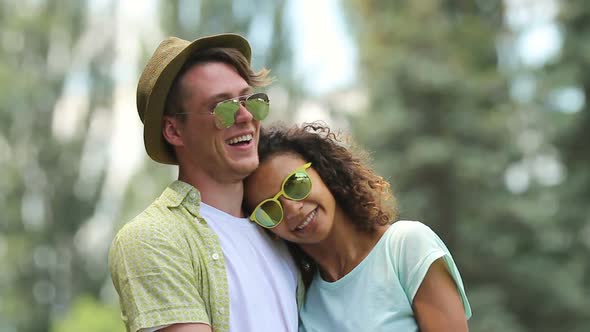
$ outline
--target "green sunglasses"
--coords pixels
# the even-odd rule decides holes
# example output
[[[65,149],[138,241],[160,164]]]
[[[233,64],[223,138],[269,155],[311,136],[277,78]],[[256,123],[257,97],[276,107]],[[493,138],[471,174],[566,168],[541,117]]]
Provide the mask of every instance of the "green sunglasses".
[[[247,110],[251,113],[254,119],[260,121],[265,119],[268,115],[270,109],[269,104],[269,98],[267,94],[263,93],[256,93],[252,94],[240,96],[222,101],[216,104],[212,111],[208,112],[198,112],[198,113],[204,113],[213,114],[215,117],[215,124],[218,129],[230,128],[235,122],[235,117],[241,105],[244,105]],[[197,112],[183,112],[175,114],[178,115],[189,114]]]
[[[249,217],[250,220],[265,228],[275,228],[283,219],[284,215],[282,206],[278,199],[283,194],[287,199],[297,201],[305,199],[311,193],[312,185],[311,179],[306,171],[311,165],[311,163],[307,163],[293,171],[283,180],[280,191],[272,198],[267,199],[258,204]]]

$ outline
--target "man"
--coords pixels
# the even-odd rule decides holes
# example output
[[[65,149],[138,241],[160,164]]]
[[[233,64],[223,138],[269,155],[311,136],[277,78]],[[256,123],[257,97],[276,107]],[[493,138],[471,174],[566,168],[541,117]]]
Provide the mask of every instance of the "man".
[[[157,48],[146,66],[138,83],[137,98],[139,116],[144,124],[144,142],[147,153],[156,162],[179,165],[178,180],[174,182],[145,210],[120,230],[114,240],[109,253],[109,266],[115,287],[119,295],[123,319],[128,331],[297,331],[297,311],[296,294],[298,282],[296,270],[283,244],[270,238],[259,228],[245,218],[241,206],[243,195],[242,180],[258,166],[257,147],[261,120],[266,117],[269,107],[268,97],[263,93],[254,93],[254,88],[266,86],[270,82],[267,69],[255,72],[250,68],[251,50],[248,41],[236,34],[224,34],[200,38],[191,42],[172,37],[166,39]]]

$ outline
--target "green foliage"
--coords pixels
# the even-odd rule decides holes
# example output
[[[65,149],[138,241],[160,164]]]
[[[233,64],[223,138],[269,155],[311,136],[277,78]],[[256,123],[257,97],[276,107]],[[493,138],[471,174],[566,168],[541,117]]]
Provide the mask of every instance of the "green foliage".
[[[0,12],[0,25],[4,34],[0,58],[0,87],[2,91],[0,113],[0,164],[3,174],[0,184],[0,209],[4,212],[0,230],[0,260],[2,267],[0,274],[0,329],[24,331],[45,331],[52,313],[69,304],[71,294],[81,289],[97,290],[101,285],[82,268],[80,253],[74,249],[73,238],[79,226],[93,214],[96,193],[102,184],[99,169],[97,182],[88,195],[81,195],[76,190],[88,123],[83,116],[93,114],[93,108],[81,116],[80,125],[69,135],[60,137],[53,125],[60,125],[56,106],[74,72],[78,70],[83,72],[85,68],[69,68],[69,62],[84,63],[72,59],[81,55],[75,52],[86,23],[86,2],[49,1],[20,3],[3,3]],[[106,51],[85,64],[91,73],[110,60]],[[91,89],[98,86],[109,86],[109,77],[97,74],[92,76]],[[93,104],[104,105],[110,102],[106,94],[93,98]]]
[[[504,26],[503,1],[456,2],[452,1],[372,1],[348,0],[347,5],[359,48],[363,82],[369,90],[370,110],[353,121],[356,137],[374,153],[375,164],[382,174],[390,180],[399,200],[402,219],[420,219],[433,227],[450,247],[463,275],[474,314],[469,326],[475,331],[581,331],[589,328],[590,310],[588,272],[588,187],[588,149],[583,147],[589,132],[587,105],[576,123],[563,118],[569,115],[554,113],[547,102],[555,87],[582,86],[586,96],[590,91],[580,75],[588,66],[585,38],[590,7],[582,2],[559,3],[563,10],[566,29],[565,51],[560,61],[539,69],[505,65],[516,58],[516,48],[508,41],[517,39],[517,33]],[[556,147],[550,140],[556,136],[562,138],[564,162],[569,171],[563,192],[535,178],[534,167],[544,167],[554,159]],[[511,192],[506,185],[508,170],[519,164],[532,181],[523,193]],[[516,81],[523,77],[530,77],[538,88],[530,101],[514,100],[512,90]],[[539,145],[532,150],[526,143],[539,136]]]

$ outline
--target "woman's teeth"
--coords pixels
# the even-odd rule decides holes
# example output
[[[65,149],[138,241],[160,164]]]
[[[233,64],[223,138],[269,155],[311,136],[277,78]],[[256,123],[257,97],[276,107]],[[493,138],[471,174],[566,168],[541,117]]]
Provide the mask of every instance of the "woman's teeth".
[[[311,212],[304,221],[304,222],[295,228],[295,230],[301,230],[305,228],[314,218],[316,214],[317,209]]]

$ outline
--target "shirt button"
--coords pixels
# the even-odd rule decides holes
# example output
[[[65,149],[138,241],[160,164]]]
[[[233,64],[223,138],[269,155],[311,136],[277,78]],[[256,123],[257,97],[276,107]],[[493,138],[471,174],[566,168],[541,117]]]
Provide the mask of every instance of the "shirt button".
[[[190,195],[190,197],[194,199],[195,197],[196,199],[196,193],[194,192],[193,191]]]
[[[211,256],[213,260],[218,260],[219,259],[219,255],[217,253],[213,253],[215,254],[211,254],[213,255]]]

